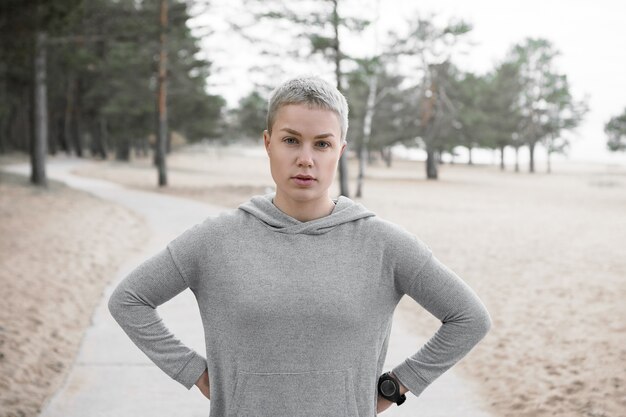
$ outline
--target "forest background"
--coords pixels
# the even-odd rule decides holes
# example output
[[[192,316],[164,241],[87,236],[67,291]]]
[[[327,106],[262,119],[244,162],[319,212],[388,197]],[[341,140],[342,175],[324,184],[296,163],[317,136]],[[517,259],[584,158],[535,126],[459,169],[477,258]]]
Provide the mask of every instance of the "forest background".
[[[507,151],[514,154],[514,170],[519,171],[521,149],[529,172],[534,172],[538,146],[545,152],[549,171],[552,154],[566,154],[579,139],[576,129],[590,112],[590,96],[572,85],[560,62],[560,49],[549,39],[531,36],[511,45],[480,72],[465,69],[475,46],[472,23],[458,16],[446,17],[418,10],[390,30],[382,17],[391,6],[379,1],[359,10],[349,1],[180,1],[98,1],[65,0],[56,3],[4,1],[1,25],[0,90],[5,98],[0,105],[0,153],[15,150],[31,152],[34,182],[43,182],[43,154],[62,152],[106,158],[113,152],[118,160],[129,160],[132,151],[144,156],[153,145],[162,185],[166,183],[163,161],[173,142],[186,143],[217,140],[224,143],[257,138],[265,126],[264,115],[267,97],[275,81],[300,71],[318,73],[337,84],[351,102],[350,148],[360,160],[359,179],[364,168],[377,154],[390,165],[392,149],[423,149],[427,178],[437,179],[437,163],[461,159],[472,165],[474,153],[489,150],[504,170]],[[609,151],[624,150],[624,112],[606,116],[605,133],[595,132],[593,140],[605,142]],[[349,195],[343,157],[338,171],[342,194]],[[244,75],[223,56],[248,63]],[[238,103],[229,104],[238,93]]]

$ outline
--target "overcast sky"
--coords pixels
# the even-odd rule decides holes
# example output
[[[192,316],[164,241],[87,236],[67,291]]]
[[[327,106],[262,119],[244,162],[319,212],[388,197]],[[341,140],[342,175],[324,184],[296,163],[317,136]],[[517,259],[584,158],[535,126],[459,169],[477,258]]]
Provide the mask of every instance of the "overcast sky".
[[[475,45],[469,49],[469,54],[455,59],[463,70],[483,72],[493,68],[495,63],[503,59],[511,46],[527,37],[542,37],[550,40],[561,53],[556,62],[559,70],[568,75],[575,98],[589,97],[590,110],[572,141],[571,159],[621,162],[626,163],[626,153],[611,154],[606,150],[606,140],[603,127],[610,117],[620,114],[626,107],[626,2],[611,0],[535,0],[515,1],[481,0],[380,0],[379,39],[384,43],[386,29],[398,29],[404,26],[407,18],[419,13],[423,15],[435,13],[444,21],[449,17],[461,18],[470,22],[474,28],[469,36]],[[215,62],[216,69],[221,69],[221,73],[215,76],[212,83],[214,92],[224,95],[232,106],[253,87],[249,67],[260,62],[251,45],[236,41],[234,37],[219,33],[226,26],[220,23],[219,13],[228,13],[229,7],[220,8],[218,0],[212,18],[207,16],[201,20],[215,26],[218,33],[204,41],[205,48]],[[368,42],[362,37],[350,47],[357,49],[374,41],[370,34]],[[276,38],[281,34],[268,28],[268,36]],[[376,7],[364,7],[372,18]],[[358,3],[375,5],[377,0],[366,0]],[[223,50],[225,39],[233,46]],[[308,72],[317,72],[315,68],[307,68]]]

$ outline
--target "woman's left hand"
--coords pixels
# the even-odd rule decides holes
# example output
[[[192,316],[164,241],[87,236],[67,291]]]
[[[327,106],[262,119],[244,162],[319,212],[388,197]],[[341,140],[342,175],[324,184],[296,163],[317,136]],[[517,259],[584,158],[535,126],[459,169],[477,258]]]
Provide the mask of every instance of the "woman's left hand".
[[[210,386],[208,374],[208,370],[206,368],[203,373],[199,378],[195,384],[199,389],[204,396],[208,399],[210,399]]]
[[[379,395],[378,397],[377,404],[377,414],[381,413],[390,407],[390,406],[394,403],[390,401],[383,398]]]

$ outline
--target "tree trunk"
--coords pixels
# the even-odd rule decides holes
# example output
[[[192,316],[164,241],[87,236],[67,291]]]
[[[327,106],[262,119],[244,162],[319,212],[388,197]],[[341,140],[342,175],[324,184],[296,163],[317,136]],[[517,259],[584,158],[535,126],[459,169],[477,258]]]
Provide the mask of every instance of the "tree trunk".
[[[51,109],[49,113],[49,129],[48,152],[49,155],[56,155],[58,146],[57,142],[58,134],[58,125],[59,127],[57,112]]]
[[[108,152],[107,147],[107,138],[106,119],[102,116],[98,116],[93,137],[94,139],[93,150],[94,148],[94,154],[99,156],[106,161]]]
[[[57,128],[58,129],[56,142],[57,142],[58,151],[62,151],[69,155],[70,155],[70,148],[67,142],[66,131],[66,118],[65,111],[63,111],[63,114],[59,116],[59,120],[57,122],[58,125]]]
[[[8,149],[7,145],[5,142],[8,135],[8,118],[4,117],[0,117],[0,154],[6,153]]]
[[[347,160],[347,156],[349,149],[350,145],[348,143],[342,155],[339,160],[339,170],[340,190],[340,194],[344,196],[349,197],[348,174]]]
[[[520,171],[519,166],[519,147],[515,147],[515,172],[519,172]]]
[[[92,134],[91,151],[93,157],[99,157],[106,160],[106,151],[105,146],[103,142],[101,120],[99,116],[91,129]]]
[[[7,113],[11,114],[11,108],[10,104],[5,103],[7,110],[2,117],[0,114],[0,154],[4,154],[7,150],[7,146],[6,141],[8,136],[9,128],[9,121]],[[8,97],[7,88],[7,81],[5,76],[0,79],[0,97]],[[4,71],[4,68],[2,68],[2,64],[0,64],[0,71]]]
[[[468,165],[473,165],[472,152],[473,148],[471,146],[467,146],[468,152],[468,157],[469,157],[468,161]]]
[[[363,194],[363,183],[365,172],[365,167],[367,159],[367,149],[365,148],[365,144],[362,143],[359,149],[359,156],[358,160],[359,164],[359,169],[357,179],[357,187],[355,197],[361,198]]]
[[[385,147],[379,150],[382,158],[385,163],[386,168],[391,168],[392,164],[392,155],[391,148],[389,147]]]
[[[436,154],[435,150],[428,146],[427,147],[427,152],[426,169],[427,179],[437,179],[438,177]]]
[[[73,109],[74,113],[73,124],[73,130],[74,148],[77,156],[81,159],[84,155],[83,148],[84,148],[83,139],[84,132],[83,131],[83,123],[81,101],[81,95],[80,86],[81,84],[79,79],[75,79],[75,85],[74,92],[75,98],[74,100],[75,104]]]
[[[505,170],[504,156],[505,146],[503,145],[501,146],[500,147],[500,170],[503,171]]]
[[[366,107],[366,111],[363,123],[363,132],[362,143],[359,155],[359,171],[357,183],[356,197],[362,197],[363,182],[365,173],[365,166],[368,159],[368,151],[371,134],[371,127],[375,109],[375,105],[377,90],[377,75],[373,74],[370,78],[369,83],[369,92]]]
[[[339,31],[339,22],[340,24],[338,13],[338,0],[333,0],[333,20],[332,18],[334,32],[335,72],[337,87],[338,90],[343,93],[341,78],[341,59],[342,59],[340,46]],[[347,145],[345,150],[339,160],[339,170],[340,194],[349,198],[348,176],[347,157],[349,145]]]
[[[35,47],[34,80],[35,89],[34,93],[34,106],[35,114],[34,120],[35,124],[33,141],[31,141],[31,182],[39,186],[47,186],[45,161],[47,150],[48,121],[47,108],[46,63],[46,42],[47,36],[45,32],[40,31],[36,33]]]
[[[108,157],[108,150],[110,146],[109,144],[108,127],[107,119],[105,117],[101,117],[100,120],[100,132],[104,149],[107,154],[106,156]]]
[[[134,141],[134,154],[136,158],[144,158],[149,156],[149,152],[151,147],[147,137],[143,136],[138,138]],[[170,152],[168,150],[166,154]],[[156,166],[156,161],[155,164]]]
[[[378,162],[376,157],[374,153],[369,151],[367,153],[367,164],[370,165],[376,164]]]
[[[148,139],[145,135],[140,142],[141,144],[141,149],[142,157],[147,157],[149,156],[150,146],[148,142]]]
[[[75,82],[74,78],[71,74],[68,79],[68,82],[66,90],[66,104],[65,108],[64,129],[64,135],[63,146],[67,154],[70,155],[71,153],[71,144],[74,142],[72,138],[73,133],[72,128],[74,112],[74,94]]]
[[[120,138],[118,137],[116,141],[116,151],[115,156],[116,160],[126,162],[130,160],[130,141],[125,138]]]
[[[167,16],[168,10],[167,0],[161,0],[160,5],[160,39],[159,44],[160,48],[159,61],[158,88],[158,122],[156,152],[156,160],[158,172],[158,186],[166,186],[167,184],[166,159],[165,161],[167,142],[167,113],[166,90],[166,76],[167,78],[166,67],[167,58],[166,49],[166,34],[168,18]]]
[[[550,174],[551,172],[551,151],[548,151],[547,154],[547,173]]]
[[[529,154],[530,158],[529,163],[529,171],[530,173],[534,173],[535,171],[534,154],[536,142],[532,142],[528,145],[529,147]]]

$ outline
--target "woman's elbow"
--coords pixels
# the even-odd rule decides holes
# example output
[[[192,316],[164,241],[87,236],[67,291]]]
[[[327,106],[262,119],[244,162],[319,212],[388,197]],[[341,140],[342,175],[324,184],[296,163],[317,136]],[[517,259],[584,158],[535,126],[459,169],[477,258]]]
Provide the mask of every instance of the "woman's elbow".
[[[112,317],[118,321],[123,314],[124,310],[124,293],[119,286],[113,291],[113,292],[110,296],[107,303],[108,309]]]
[[[484,338],[491,328],[492,324],[492,320],[490,315],[486,308],[487,307],[482,306],[474,311],[472,320],[474,333],[479,341]]]

